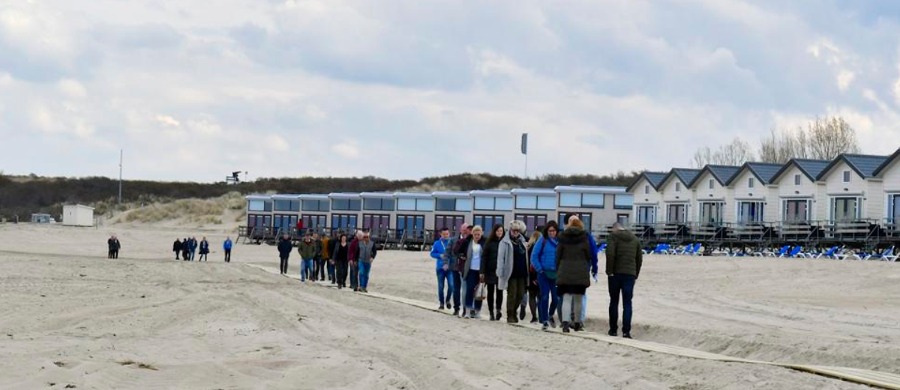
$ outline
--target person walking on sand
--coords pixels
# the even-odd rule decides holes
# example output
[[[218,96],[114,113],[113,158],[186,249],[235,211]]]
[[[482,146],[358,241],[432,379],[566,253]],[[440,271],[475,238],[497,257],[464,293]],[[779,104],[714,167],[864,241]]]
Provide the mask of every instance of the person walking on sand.
[[[190,252],[191,261],[194,261],[196,257],[196,253],[198,248],[198,242],[196,238],[197,237],[191,237],[190,244]]]
[[[358,276],[359,269],[357,259],[358,259],[359,243],[362,239],[364,233],[360,230],[357,230],[353,239],[349,244],[348,253],[348,266],[350,282],[350,287],[355,291],[359,291],[359,274]]]
[[[114,246],[113,253],[113,259],[118,259],[120,248],[121,250],[121,244],[119,240],[116,235],[113,235]]]
[[[497,260],[499,245],[505,235],[505,231],[502,224],[494,224],[484,246],[483,259],[481,266],[481,277],[486,285],[487,289],[487,303],[491,321],[499,321],[502,317],[502,313],[503,291],[498,288],[497,265]]]
[[[311,235],[307,233],[302,241],[298,246],[298,252],[301,258],[301,269],[300,273],[301,281],[314,280],[315,276],[313,273],[314,263],[316,252],[316,245]]]
[[[526,301],[531,314],[531,319],[530,323],[538,323],[537,305],[540,291],[538,283],[538,274],[529,260],[528,268],[529,268],[528,284],[526,287]],[[532,259],[532,253],[535,245],[542,236],[541,231],[543,230],[543,226],[536,229],[526,243],[526,248],[528,259]],[[521,305],[519,315],[520,320],[524,320],[524,302],[522,307]]]
[[[549,221],[545,227],[543,233],[534,245],[531,255],[531,263],[537,274],[537,282],[539,289],[538,298],[538,320],[542,325],[542,329],[546,330],[550,327],[556,327],[553,317],[559,305],[557,291],[557,280],[556,255],[558,244],[558,224],[554,221]]]
[[[459,234],[452,238],[450,242],[451,253],[450,256],[450,268],[452,272],[454,289],[453,292],[454,316],[459,316],[462,309],[462,316],[466,317],[466,310],[464,306],[465,298],[465,278],[463,277],[464,271],[465,255],[464,251],[467,244],[467,240],[471,233],[471,229],[470,225],[466,223],[461,223]]]
[[[498,262],[497,266],[498,286],[507,293],[507,323],[518,323],[516,311],[524,297],[528,279],[528,258],[525,239],[522,233],[526,230],[523,221],[515,220],[509,224],[510,231],[500,244],[498,250]]]
[[[279,252],[280,262],[280,275],[286,275],[288,271],[288,262],[290,254],[293,248],[293,245],[288,234],[284,233],[278,243],[277,247]]]
[[[444,227],[440,232],[440,237],[433,243],[430,255],[435,261],[435,269],[437,280],[437,294],[439,301],[439,310],[443,310],[451,307],[451,297],[454,290],[454,281],[450,267],[450,254],[451,250],[450,243],[450,233],[448,228]],[[444,294],[445,280],[447,289],[446,299]]]
[[[346,234],[341,233],[335,243],[332,253],[332,261],[334,262],[336,274],[336,283],[339,290],[347,287],[346,284],[348,273],[348,258],[349,244]]]
[[[477,225],[472,228],[472,235],[466,240],[465,251],[466,255],[463,269],[464,271],[463,277],[466,283],[465,296],[465,304],[468,311],[468,318],[480,318],[480,311],[482,307],[482,301],[476,298],[476,288],[479,283],[484,283],[483,275],[481,274],[484,255],[485,238],[483,236],[483,228]]]
[[[200,257],[198,261],[207,261],[209,252],[209,243],[206,238],[205,235],[200,242],[199,245],[199,249]]]
[[[325,262],[322,256],[322,249],[323,245],[318,233],[314,232],[312,236],[312,240],[315,245],[314,266],[312,279],[313,281],[325,279]]]
[[[368,293],[367,289],[372,266],[377,254],[377,249],[374,242],[371,239],[369,231],[364,231],[362,238],[358,243],[357,252],[357,256],[359,284],[359,292]]]
[[[632,303],[634,284],[638,278],[642,265],[642,253],[640,240],[631,232],[625,229],[622,224],[617,222],[613,226],[612,233],[609,238],[606,253],[606,272],[608,280],[610,300],[609,311],[609,319],[610,327],[607,335],[617,336],[618,310],[618,304],[620,293],[623,302],[622,325],[623,337],[631,339]]]
[[[572,329],[576,331],[583,331],[582,315],[582,296],[590,285],[591,255],[591,247],[588,238],[589,234],[584,230],[584,226],[579,219],[573,219],[560,236],[555,255],[557,274],[557,292],[563,296],[562,317],[562,332],[567,333]]]
[[[594,280],[597,280],[599,258],[598,257],[599,247],[594,237],[586,226],[584,230],[588,233],[588,238],[592,256],[591,259],[591,275]],[[582,298],[582,313],[581,322],[584,323],[586,318],[587,306],[587,294],[585,293]],[[566,219],[567,227],[573,220],[577,219],[580,220],[578,214],[573,213],[569,213]],[[561,307],[558,314],[561,315]]]
[[[233,242],[231,241],[230,237],[231,236],[227,237],[223,244],[224,256],[224,260],[226,263],[230,263],[231,255],[231,251],[233,246]]]
[[[111,235],[107,242],[108,242],[108,259],[112,259],[114,258],[115,246],[115,236]]]
[[[323,234],[321,241],[321,257],[326,269],[327,277],[331,284],[336,284],[335,279],[335,271],[334,264],[331,260],[331,251],[332,241],[330,238],[329,234]]]
[[[181,254],[182,252],[182,260],[185,261],[189,261],[189,240],[186,236],[182,241]]]
[[[173,245],[172,249],[174,253],[175,251],[176,260],[180,260],[179,256],[182,250],[182,243],[177,237]]]

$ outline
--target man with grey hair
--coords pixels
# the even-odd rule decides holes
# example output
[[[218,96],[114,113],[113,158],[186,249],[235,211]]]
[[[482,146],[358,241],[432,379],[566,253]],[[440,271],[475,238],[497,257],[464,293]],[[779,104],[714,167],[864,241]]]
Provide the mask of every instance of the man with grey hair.
[[[623,305],[622,325],[623,337],[631,338],[632,301],[634,285],[641,269],[642,263],[642,253],[640,240],[630,231],[626,230],[622,224],[617,222],[613,226],[606,251],[606,272],[608,280],[610,300],[609,311],[609,327],[608,335],[616,337],[618,328],[618,302],[621,294]]]
[[[498,247],[497,264],[498,288],[507,292],[507,323],[517,323],[516,309],[524,297],[529,275],[528,265],[530,264],[526,248],[526,242],[523,234],[526,228],[522,221],[514,220],[509,224],[509,234],[502,239]]]
[[[363,230],[357,230],[354,238],[348,246],[348,252],[350,280],[350,287],[355,291],[359,291],[359,266],[358,262],[359,254],[359,243],[363,238]]]

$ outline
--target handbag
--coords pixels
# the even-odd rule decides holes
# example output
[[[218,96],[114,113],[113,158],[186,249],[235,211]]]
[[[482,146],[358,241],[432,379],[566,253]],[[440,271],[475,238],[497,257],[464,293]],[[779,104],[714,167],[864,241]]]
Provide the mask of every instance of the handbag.
[[[482,301],[486,299],[487,292],[487,288],[485,283],[478,283],[475,288],[474,294],[474,299],[477,301]]]

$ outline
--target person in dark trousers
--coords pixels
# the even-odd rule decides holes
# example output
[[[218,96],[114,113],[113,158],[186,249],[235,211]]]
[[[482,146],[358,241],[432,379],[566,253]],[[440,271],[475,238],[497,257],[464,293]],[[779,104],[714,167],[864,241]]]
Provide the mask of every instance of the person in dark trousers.
[[[316,249],[316,253],[314,258],[315,262],[315,267],[312,279],[313,280],[325,281],[326,272],[325,267],[326,261],[323,255],[323,242],[320,238],[318,233],[313,233],[313,241],[315,244]]]
[[[500,243],[498,250],[498,262],[497,267],[498,287],[507,293],[507,323],[518,323],[516,312],[525,295],[525,289],[528,282],[528,258],[525,239],[522,233],[526,230],[523,221],[515,220],[509,224],[509,232]]]
[[[348,250],[348,263],[350,283],[350,287],[355,291],[359,291],[359,277],[358,272],[359,270],[357,261],[358,257],[359,241],[363,238],[363,233],[361,230],[357,230],[354,239],[350,242]]]
[[[454,280],[449,266],[451,249],[450,244],[450,234],[449,229],[445,227],[440,232],[440,237],[432,244],[432,248],[430,255],[435,261],[435,269],[437,280],[437,294],[439,301],[439,310],[443,310],[451,307],[451,300],[454,287]],[[447,288],[447,293],[445,299],[445,283]]]
[[[290,254],[293,248],[293,245],[290,238],[289,234],[283,234],[282,238],[278,241],[278,248],[280,259],[280,275],[286,275],[288,271],[288,262]]]
[[[631,339],[632,303],[634,284],[638,278],[642,265],[642,253],[640,240],[631,232],[626,229],[618,222],[613,225],[613,231],[609,237],[606,252],[606,272],[608,279],[610,299],[609,314],[610,328],[608,332],[610,336],[617,336],[618,312],[618,305],[620,293],[623,302],[622,327],[623,337]]]
[[[539,287],[538,318],[542,325],[542,329],[546,330],[550,327],[557,327],[553,319],[558,307],[561,308],[558,301],[557,282],[556,254],[558,246],[558,224],[554,221],[549,221],[545,227],[542,235],[533,246],[531,256],[531,263],[537,274],[537,283]]]
[[[227,237],[223,244],[223,248],[225,256],[224,260],[226,263],[230,263],[231,256],[231,252],[233,245],[233,243],[229,236]]]
[[[466,314],[466,310],[463,304],[465,300],[464,271],[465,255],[464,251],[467,244],[467,240],[471,233],[470,226],[466,223],[461,223],[459,234],[450,239],[450,245],[451,250],[450,259],[450,268],[453,279],[453,300],[454,316],[460,316],[460,309],[464,318]]]
[[[369,231],[364,231],[361,240],[358,241],[356,251],[356,256],[353,258],[357,259],[358,273],[359,282],[358,286],[360,292],[368,293],[368,283],[373,263],[377,255],[377,249],[374,242],[371,239]]]
[[[182,241],[182,247],[181,251],[182,255],[182,260],[185,261],[189,261],[189,238],[185,237]]]
[[[336,284],[335,277],[335,273],[334,264],[331,259],[332,240],[328,234],[324,234],[321,240],[321,257],[325,266],[327,274],[328,281],[332,284]]]
[[[563,297],[561,323],[562,321],[562,332],[567,333],[572,329],[576,331],[583,330],[582,314],[583,304],[582,297],[590,284],[591,260],[592,262],[591,246],[588,238],[589,234],[585,231],[583,223],[578,219],[573,219],[559,237],[559,242],[555,253],[557,276],[557,291]]]
[[[108,258],[113,260],[115,251],[116,245],[115,240],[116,240],[114,235],[111,235],[107,242],[108,242]]]
[[[497,265],[497,259],[499,246],[501,241],[505,235],[505,231],[502,224],[494,224],[484,246],[483,259],[481,266],[481,270],[482,278],[487,287],[487,303],[491,321],[499,321],[502,317],[502,313],[503,291],[498,288]]]
[[[172,249],[174,253],[175,251],[176,260],[180,260],[180,256],[179,256],[182,250],[182,243],[177,237],[173,245]]]
[[[199,244],[199,251],[200,257],[197,261],[206,261],[208,260],[209,248],[209,243],[206,238],[207,237],[202,237],[202,239]]]
[[[480,318],[480,313],[483,302],[476,297],[476,288],[479,283],[484,283],[483,275],[481,273],[483,260],[484,248],[486,240],[483,236],[483,230],[481,226],[476,225],[471,229],[472,234],[467,241],[465,262],[463,268],[464,272],[463,276],[465,281],[465,305],[468,311],[468,318]]]
[[[342,233],[336,241],[335,239],[335,244],[332,250],[332,260],[335,264],[336,278],[336,283],[339,289],[347,288],[346,281],[347,283],[348,269],[349,243],[347,240],[347,235]]]
[[[198,248],[198,244],[199,244],[196,238],[197,237],[191,237],[190,242],[190,255],[191,261],[195,261],[196,253]]]
[[[531,262],[534,261],[533,250],[539,240],[542,236],[543,227],[538,227],[536,231],[533,232],[526,244],[527,252],[529,260],[529,282],[526,288],[526,296],[531,314],[531,323],[538,323],[539,318],[538,311],[538,305],[540,294],[540,288],[538,282],[538,274]],[[524,320],[524,316],[522,314],[520,308],[520,320]]]

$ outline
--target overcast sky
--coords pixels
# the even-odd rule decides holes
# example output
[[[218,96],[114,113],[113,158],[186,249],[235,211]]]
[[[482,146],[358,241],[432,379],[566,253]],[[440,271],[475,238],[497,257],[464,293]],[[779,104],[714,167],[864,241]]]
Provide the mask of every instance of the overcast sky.
[[[247,171],[251,177],[322,176],[373,176],[410,179],[470,171],[523,175],[525,158],[519,153],[519,134],[530,132],[529,175],[614,172],[687,166],[698,146],[725,144],[738,135],[755,145],[771,128],[793,128],[817,116],[842,115],[856,130],[864,153],[889,154],[900,146],[900,1],[779,0],[775,1],[546,1],[139,0],[0,0],[0,169],[6,173],[51,176],[118,176],[119,149],[124,149],[124,178],[215,182],[234,170]]]

